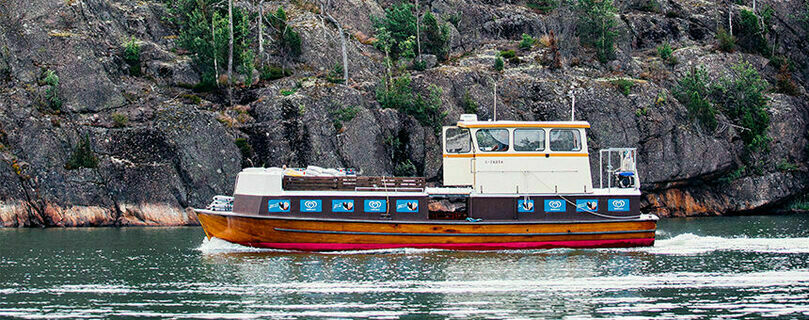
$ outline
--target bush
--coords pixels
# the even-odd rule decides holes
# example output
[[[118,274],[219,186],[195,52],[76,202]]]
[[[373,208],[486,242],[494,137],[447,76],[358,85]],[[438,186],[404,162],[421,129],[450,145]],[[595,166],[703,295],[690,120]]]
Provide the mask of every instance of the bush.
[[[61,111],[62,101],[59,91],[59,78],[55,71],[48,69],[43,74],[43,78],[40,83],[42,85],[47,85],[48,87],[45,92],[43,102],[42,100],[42,105],[51,111],[56,112]]]
[[[655,13],[660,13],[662,10],[660,3],[656,0],[647,0],[638,8],[642,11],[643,11]]]
[[[260,75],[260,79],[265,81],[270,80],[274,80],[283,78],[292,75],[291,70],[280,67],[274,66],[264,66],[261,71]]]
[[[326,77],[326,80],[331,83],[344,83],[345,81],[343,78],[344,70],[343,65],[340,63],[336,63],[332,69],[328,73]]]
[[[416,175],[417,169],[413,163],[408,159],[401,162],[397,163],[394,168],[394,175],[398,177],[411,177]]]
[[[382,32],[388,33],[390,38],[390,48],[393,58],[396,59],[402,51],[399,45],[411,37],[415,37],[416,33],[416,24],[417,20],[413,12],[415,8],[414,4],[404,3],[399,3],[385,10],[385,16],[380,18],[372,16],[371,19],[376,30],[377,35]]]
[[[270,20],[277,31],[276,36],[276,40],[282,55],[288,58],[296,58],[301,55],[302,51],[301,46],[302,41],[299,33],[286,23],[288,19],[283,7],[279,7],[275,14],[271,16],[267,19]]]
[[[294,89],[282,89],[278,92],[283,96],[289,96],[297,92],[297,88],[292,88]]]
[[[250,166],[250,160],[254,154],[252,146],[247,139],[243,138],[237,138],[234,142],[239,149],[242,156],[242,167],[244,168]]]
[[[738,125],[744,128],[740,130],[740,134],[749,151],[767,150],[770,139],[767,135],[770,120],[768,112],[768,99],[765,94],[770,86],[748,62],[742,62],[732,67],[731,76],[722,79],[714,91],[715,101],[723,107],[723,112]]]
[[[738,44],[742,47],[753,52],[759,53],[765,56],[771,56],[771,49],[767,41],[766,36],[771,26],[771,20],[774,10],[768,6],[760,13],[761,19],[751,11],[745,10],[741,10],[739,18]]]
[[[500,51],[499,54],[502,58],[507,59],[511,59],[516,57],[516,52],[513,50],[503,50],[505,51]]]
[[[701,68],[692,68],[688,74],[679,80],[677,85],[673,91],[674,97],[681,103],[685,105],[691,118],[697,118],[703,126],[712,131],[716,128],[717,124],[716,115],[717,111],[715,107],[709,99],[711,91],[707,83],[708,79],[705,70]]]
[[[722,183],[726,184],[730,182],[738,179],[744,176],[747,170],[747,166],[741,166],[722,177],[717,180],[721,183]]]
[[[798,96],[800,93],[798,87],[793,80],[787,64],[782,64],[776,77],[776,92],[787,94],[793,96]]]
[[[542,13],[547,13],[553,10],[559,6],[559,0],[528,0],[525,5],[527,7],[538,11]]]
[[[78,143],[75,147],[73,152],[64,167],[68,170],[73,170],[81,168],[98,168],[98,160],[93,151],[89,138],[89,136],[85,135],[84,139],[78,142]]]
[[[519,48],[523,50],[528,50],[532,48],[536,41],[536,39],[527,34],[523,33],[522,35],[522,39],[519,44]]]
[[[786,160],[783,160],[777,164],[776,167],[778,170],[787,172],[792,171],[797,171],[798,169],[798,165],[791,163]]]
[[[427,51],[436,55],[441,61],[446,61],[449,57],[450,47],[450,28],[448,23],[443,24],[439,24],[437,20],[432,13],[428,10],[424,15],[421,21],[422,25],[421,30],[424,47]]]
[[[662,60],[666,61],[668,64],[673,65],[677,63],[677,60],[675,56],[673,56],[673,50],[669,43],[665,43],[657,47],[657,50],[658,54]]]
[[[466,114],[476,114],[478,110],[478,104],[471,97],[468,90],[466,90],[464,94],[463,98],[461,102],[461,106]]]
[[[579,17],[577,27],[577,33],[585,44],[593,46],[596,50],[598,60],[603,63],[614,59],[615,55],[615,40],[618,34],[615,30],[617,24],[615,17],[617,10],[613,5],[612,0],[578,0],[576,7]]]
[[[497,71],[502,71],[504,68],[504,62],[502,57],[500,56],[495,57],[494,68]]]
[[[628,96],[631,92],[631,88],[634,86],[634,82],[630,80],[626,79],[619,79],[611,81],[613,82],[611,83],[616,86],[616,87],[624,96]]]
[[[728,33],[725,29],[720,27],[716,34],[718,42],[718,48],[722,51],[730,53],[734,52],[736,45],[736,38]]]
[[[128,122],[128,118],[126,115],[119,113],[114,113],[110,116],[114,124],[114,127],[120,128],[126,126]]]
[[[430,85],[430,97],[426,98],[414,93],[411,87],[411,78],[407,73],[401,76],[392,79],[391,83],[381,83],[376,90],[376,97],[382,108],[389,108],[398,110],[403,113],[414,117],[421,125],[432,127],[438,136],[441,125],[446,114],[440,112],[441,101],[440,97],[442,90],[434,85]]]
[[[347,106],[330,112],[333,118],[333,124],[335,129],[339,132],[342,130],[344,122],[348,122],[354,119],[358,112],[359,112],[359,108],[352,106]]]
[[[140,50],[140,46],[135,40],[134,35],[130,40],[124,44],[123,54],[123,58],[125,62],[129,65],[129,72],[131,76],[140,76],[141,74]]]

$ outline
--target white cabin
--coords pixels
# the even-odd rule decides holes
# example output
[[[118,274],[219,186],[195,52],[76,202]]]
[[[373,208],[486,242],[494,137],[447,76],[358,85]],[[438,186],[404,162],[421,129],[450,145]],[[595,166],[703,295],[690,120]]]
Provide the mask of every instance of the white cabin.
[[[463,115],[457,125],[443,127],[443,178],[445,186],[470,186],[478,193],[484,194],[569,193],[593,193],[593,188],[585,128],[590,128],[589,122],[579,121],[533,122],[523,121],[478,121],[476,115]]]

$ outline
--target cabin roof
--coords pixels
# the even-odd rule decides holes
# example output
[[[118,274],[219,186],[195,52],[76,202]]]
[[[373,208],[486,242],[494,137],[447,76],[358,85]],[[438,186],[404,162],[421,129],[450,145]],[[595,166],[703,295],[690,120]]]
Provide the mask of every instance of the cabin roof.
[[[459,121],[457,124],[458,127],[467,128],[524,128],[528,127],[531,128],[590,128],[590,124],[585,121]]]

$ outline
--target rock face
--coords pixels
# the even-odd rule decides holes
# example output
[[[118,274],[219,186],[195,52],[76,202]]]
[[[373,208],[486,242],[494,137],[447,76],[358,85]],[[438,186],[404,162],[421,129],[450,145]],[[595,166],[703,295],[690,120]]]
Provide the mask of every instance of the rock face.
[[[364,174],[393,174],[402,160],[409,160],[429,182],[441,182],[441,144],[433,129],[398,111],[379,107],[374,91],[384,73],[383,54],[369,44],[374,31],[370,15],[381,16],[391,1],[334,0],[327,9],[346,32],[350,79],[345,85],[326,82],[325,73],[342,60],[338,29],[303,0],[285,5],[292,24],[303,38],[303,55],[289,64],[295,75],[236,89],[235,106],[228,106],[222,92],[198,93],[186,88],[200,80],[192,60],[174,43],[178,31],[164,19],[168,12],[159,1],[101,0],[0,2],[0,205],[0,226],[184,225],[198,223],[191,207],[204,207],[213,195],[232,193],[234,177],[243,166],[330,166],[359,168]],[[454,122],[472,100],[480,118],[493,117],[492,83],[497,82],[497,119],[556,120],[569,118],[571,93],[576,96],[576,119],[591,122],[590,149],[614,146],[638,146],[645,195],[644,210],[666,216],[715,215],[769,210],[805,193],[809,185],[807,162],[809,100],[804,85],[809,72],[807,33],[793,13],[805,9],[800,2],[758,1],[775,9],[776,54],[787,56],[796,66],[792,76],[798,87],[798,96],[768,93],[771,120],[769,152],[747,155],[738,129],[721,116],[718,130],[705,130],[670,93],[676,82],[694,67],[703,65],[712,81],[726,75],[734,64],[747,60],[773,85],[778,71],[767,58],[744,50],[727,54],[716,49],[715,31],[729,10],[693,0],[660,1],[658,8],[646,8],[646,1],[619,1],[617,60],[601,65],[575,35],[576,15],[566,6],[545,13],[528,8],[518,1],[435,0],[420,4],[442,21],[451,20],[451,60],[434,65],[435,56],[429,56],[428,70],[411,72],[414,88],[426,97],[432,84],[439,87],[444,126]],[[551,50],[541,44],[522,52],[499,73],[492,68],[498,50],[515,49],[522,33],[540,37],[552,30],[558,36],[563,68],[554,70],[542,63]],[[143,76],[131,77],[121,55],[123,42],[133,37],[141,44]],[[75,169],[67,165],[87,140],[98,165]],[[45,70],[56,72],[61,106],[53,108],[46,99],[51,86],[42,81]],[[671,43],[678,63],[669,66],[656,56],[657,45]],[[621,94],[611,80],[627,78],[634,83],[628,95]],[[348,107],[355,116],[341,119],[335,114]],[[249,148],[237,148],[236,139],[244,139]],[[268,1],[268,13],[280,4]],[[279,61],[270,48],[268,61]],[[735,16],[745,7],[732,5]]]

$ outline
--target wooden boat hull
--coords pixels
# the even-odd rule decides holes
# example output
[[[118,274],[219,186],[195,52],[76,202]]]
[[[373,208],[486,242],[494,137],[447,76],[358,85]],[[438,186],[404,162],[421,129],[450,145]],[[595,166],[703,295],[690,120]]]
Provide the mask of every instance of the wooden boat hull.
[[[402,248],[432,248],[462,250],[490,250],[513,249],[624,247],[650,246],[654,244],[656,224],[656,219],[644,219],[613,221],[551,222],[529,221],[493,221],[489,222],[445,221],[384,221],[339,219],[315,219],[288,217],[252,216],[204,210],[197,210],[198,216],[208,238],[214,237],[245,246],[307,251],[330,251]]]

